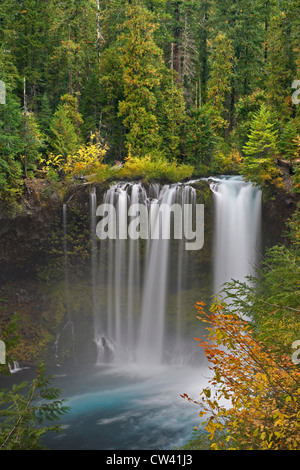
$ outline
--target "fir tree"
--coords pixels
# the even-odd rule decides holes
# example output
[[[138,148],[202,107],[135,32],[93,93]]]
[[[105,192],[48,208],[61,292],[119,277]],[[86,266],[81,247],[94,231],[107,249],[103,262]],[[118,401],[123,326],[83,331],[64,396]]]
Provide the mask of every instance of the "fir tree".
[[[231,43],[224,33],[219,33],[210,44],[211,49],[209,61],[210,65],[210,74],[208,84],[207,100],[210,107],[210,112],[213,126],[217,134],[224,138],[225,132],[229,125],[229,116],[225,106],[226,100],[231,91],[231,76],[233,71],[234,53]]]
[[[289,120],[284,128],[280,139],[279,144],[280,157],[292,163],[295,161],[298,156],[299,148],[298,150],[297,138],[299,135],[297,127],[294,120]]]
[[[162,71],[162,79],[160,88],[157,93],[158,113],[158,120],[160,128],[160,134],[163,140],[162,145],[163,151],[167,158],[172,159],[178,158],[181,150],[180,146],[184,123],[186,118],[185,103],[183,93],[183,88],[176,82],[176,73],[165,66]]]
[[[252,120],[249,138],[246,144],[243,148],[244,160],[242,168],[246,177],[251,179],[255,183],[266,185],[273,184],[280,185],[281,183],[280,173],[275,164],[278,154],[278,133],[272,119],[272,115],[269,109],[263,104],[262,104],[259,112],[255,114]]]
[[[53,116],[50,127],[51,135],[51,146],[55,154],[60,154],[65,158],[70,154],[75,153],[79,148],[81,141],[80,135],[78,131],[79,126],[82,121],[81,115],[77,112],[76,105],[76,99],[69,95],[64,95],[61,99],[62,101],[57,108]]]
[[[190,115],[188,117],[186,126],[187,130],[185,150],[185,154],[188,161],[197,167],[206,166],[207,171],[212,160],[213,154],[216,144],[216,142],[211,124],[211,120],[206,107],[205,106],[201,108],[194,108],[190,111]]]
[[[154,15],[141,5],[136,2],[127,8],[127,19],[123,26],[124,31],[120,37],[120,45],[119,49],[121,56],[124,85],[124,98],[119,104],[119,113],[123,118],[124,125],[128,130],[127,137],[127,146],[133,156],[141,156],[158,151],[162,142],[159,133],[159,127],[156,115],[157,100],[154,92],[156,87],[160,86],[162,75],[163,62],[161,49],[157,46],[154,37],[154,33],[157,28]]]

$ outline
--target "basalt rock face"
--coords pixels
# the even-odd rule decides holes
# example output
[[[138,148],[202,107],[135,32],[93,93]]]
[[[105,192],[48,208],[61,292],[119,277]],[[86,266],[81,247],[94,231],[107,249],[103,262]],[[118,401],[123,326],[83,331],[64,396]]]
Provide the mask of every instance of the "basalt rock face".
[[[33,180],[26,180],[24,190],[17,213],[13,216],[8,216],[4,209],[0,207],[0,263],[1,267],[0,278],[2,282],[10,278],[10,274],[11,270],[25,273],[28,270],[32,271],[39,253],[41,246],[47,242],[53,230],[54,225],[61,217],[63,203],[68,202],[70,207],[77,208],[78,212],[89,212],[89,186],[79,185],[69,186],[62,183],[56,183],[35,179]],[[100,191],[103,191],[103,186],[100,184]]]
[[[262,210],[263,234],[264,246],[267,247],[276,244],[289,244],[289,238],[287,237],[288,229],[287,223],[292,218],[295,211],[300,200],[300,195],[293,191],[293,185],[292,173],[286,169],[282,169],[283,177],[283,181],[284,187],[279,189],[273,189],[273,193],[263,198]]]
[[[35,255],[41,239],[46,238],[51,228],[54,216],[58,210],[61,202],[59,194],[52,185],[43,180],[26,180],[25,186],[18,212],[14,217],[6,216],[4,210],[0,216],[0,260],[2,267],[0,277],[6,279],[9,275],[10,269],[23,269],[26,265]]]
[[[61,223],[62,205],[65,197],[69,198],[78,191],[76,187],[70,187],[62,183],[55,183],[37,179],[25,181],[23,194],[13,215],[4,207],[0,207],[0,297],[1,301],[0,332],[4,330],[7,324],[14,314],[18,315],[18,332],[21,338],[15,353],[21,363],[31,363],[40,357],[41,352],[49,341],[53,341],[56,325],[59,320],[55,314],[50,322],[44,313],[47,302],[47,281],[40,279],[41,271],[46,261],[43,257],[47,251],[51,249],[50,243],[52,235]],[[89,196],[86,188],[77,198],[77,205],[85,204],[84,200]]]

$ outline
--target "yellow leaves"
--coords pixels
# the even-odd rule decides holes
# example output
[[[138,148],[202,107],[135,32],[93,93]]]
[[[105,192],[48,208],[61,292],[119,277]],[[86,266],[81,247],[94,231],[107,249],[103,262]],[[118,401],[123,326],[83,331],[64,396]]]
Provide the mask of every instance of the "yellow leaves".
[[[213,445],[212,443],[210,447],[211,449],[212,450],[219,450],[219,448],[217,444],[218,443],[213,443]]]
[[[195,309],[200,313],[199,318],[208,325],[208,334],[204,339],[198,340],[206,355],[211,365],[210,370],[214,372],[208,383],[213,387],[206,387],[201,391],[202,399],[199,404],[201,408],[200,417],[207,413],[210,417],[204,427],[213,441],[212,448],[217,449],[226,446],[231,439],[231,448],[260,449],[295,449],[300,446],[300,427],[299,423],[300,413],[300,390],[298,385],[300,378],[300,371],[292,365],[291,361],[285,356],[279,357],[276,351],[271,348],[265,349],[262,344],[254,338],[250,325],[236,314],[229,312],[216,301],[208,313],[204,311],[204,303],[198,302]],[[222,404],[224,398],[231,401],[225,408]],[[228,432],[228,437],[224,436],[224,429]],[[220,341],[223,347],[217,346]]]
[[[42,171],[43,171],[47,174],[52,170],[58,170],[62,165],[62,155],[54,155],[53,153],[49,153],[48,158],[40,158],[39,163],[41,166]]]
[[[147,180],[158,180],[163,179],[166,181],[179,181],[192,175],[193,167],[189,165],[179,164],[175,162],[170,162],[166,159],[150,155],[146,155],[143,157],[137,157],[130,155],[125,159],[125,163],[120,173],[120,177],[133,179],[138,178],[144,178]]]
[[[107,149],[106,147],[101,147],[101,145],[97,143],[93,144],[91,139],[91,143],[89,145],[80,147],[78,151],[75,155],[69,155],[64,165],[64,170],[69,176],[74,175],[84,175],[86,176],[95,174],[97,171],[106,169],[106,166],[102,164],[103,159]]]

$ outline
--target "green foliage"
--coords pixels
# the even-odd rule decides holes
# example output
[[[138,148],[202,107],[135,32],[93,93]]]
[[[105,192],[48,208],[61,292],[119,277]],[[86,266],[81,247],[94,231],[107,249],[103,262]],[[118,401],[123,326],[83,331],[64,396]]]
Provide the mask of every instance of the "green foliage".
[[[38,116],[38,120],[39,126],[42,132],[46,139],[49,134],[50,130],[50,125],[53,113],[50,104],[48,96],[44,94],[41,99],[41,108]]]
[[[212,0],[210,9],[209,22],[211,34],[210,35],[213,39],[218,33],[225,34],[228,41],[230,41],[235,59],[234,70],[234,74],[231,78],[231,96],[228,105],[229,110],[236,100],[243,96],[247,96],[259,86],[264,78],[264,39],[266,34],[267,26],[266,22],[271,14],[270,10],[266,11],[265,5],[270,3],[253,0],[239,0],[235,3],[230,0]],[[226,52],[224,58],[227,60]]]
[[[264,90],[258,89],[251,94],[241,97],[236,104],[235,109],[235,116],[236,122],[233,131],[233,140],[238,150],[242,152],[243,147],[246,143],[251,130],[251,123],[255,113],[259,112],[261,106],[265,101],[265,95]]]
[[[276,5],[274,13],[270,20],[270,24],[267,37],[268,45],[268,60],[266,85],[269,103],[272,108],[273,112],[277,114],[282,120],[286,121],[291,118],[291,97],[290,88],[293,81],[297,75],[297,70],[295,56],[297,49],[295,50],[292,39],[294,26],[294,15],[296,10],[288,12],[286,9],[282,9],[279,4]],[[288,10],[291,8],[286,5]]]
[[[80,137],[76,131],[76,128],[80,122],[82,122],[81,118],[76,109],[76,101],[71,95],[65,95],[61,97],[62,101],[55,112],[50,125],[51,137],[51,145],[56,155],[61,154],[65,159],[69,153],[70,154],[75,153],[78,149],[80,145]]]
[[[10,210],[15,204],[22,192],[23,182],[22,178],[23,174],[22,168],[20,162],[16,161],[13,157],[8,157],[5,159],[0,157],[0,189],[1,199],[5,202],[7,210]]]
[[[299,157],[299,109],[291,102],[291,82],[299,77],[299,6],[297,1],[211,0],[205,2],[156,0],[128,1],[114,0],[100,2],[99,12],[97,2],[88,0],[40,2],[36,0],[2,0],[0,7],[0,80],[4,80],[7,88],[7,104],[0,106],[0,134],[1,188],[22,188],[17,182],[8,181],[15,168],[15,162],[22,162],[26,176],[32,177],[41,153],[44,160],[51,155],[75,155],[80,147],[89,143],[91,133],[97,135],[102,145],[108,147],[103,164],[122,162],[128,156],[162,158],[195,165],[198,175],[233,169],[263,184],[280,183],[280,177],[269,156],[259,157],[260,163],[247,153],[254,144],[255,136],[248,142],[253,119],[263,103],[271,112],[279,137],[274,156],[292,162]],[[110,167],[97,171],[100,180],[110,177]],[[245,157],[244,164],[240,164],[239,153]],[[46,172],[53,179],[56,173]],[[298,129],[296,135],[293,121]]]
[[[271,113],[264,104],[262,104],[259,112],[254,115],[251,124],[251,128],[248,141],[243,148],[244,156],[244,160],[242,166],[242,170],[247,178],[251,179],[255,183],[268,186],[270,184],[281,186],[282,184],[281,176],[280,172],[276,166],[275,161],[278,156],[278,133],[273,122]]]
[[[56,421],[69,410],[60,397],[60,390],[56,387],[51,386],[52,377],[45,375],[45,368],[42,363],[38,368],[35,378],[30,383],[26,382],[19,384],[14,384],[11,389],[5,388],[1,389],[0,394],[0,450],[34,450],[43,448],[42,442],[42,438],[44,434],[50,431],[59,432],[60,426],[56,424],[43,424]],[[9,374],[7,363],[12,360],[11,353],[18,343],[20,338],[18,334],[18,318],[14,317],[6,327],[1,335],[1,339],[5,342],[7,355],[6,356],[7,364],[0,366],[0,373],[7,375]]]
[[[24,150],[24,145],[21,134],[22,128],[22,113],[20,103],[18,98],[14,92],[18,79],[17,71],[11,61],[11,57],[5,52],[3,46],[0,49],[0,79],[5,83],[6,91],[6,97],[5,104],[0,104],[0,195],[9,210],[11,210],[22,191],[22,169],[17,155]]]
[[[154,35],[156,28],[153,15],[141,5],[134,3],[133,5],[129,5],[126,11],[127,19],[123,25],[124,31],[120,36],[120,44],[119,49],[122,63],[124,87],[124,100],[120,101],[119,106],[119,114],[124,118],[123,122],[128,131],[126,138],[128,147],[131,154],[135,156],[142,156],[159,148],[161,144],[161,138],[159,134],[159,127],[155,111],[157,104],[157,100],[154,93],[154,87],[159,87],[161,80],[161,72],[163,64],[162,57],[162,52],[155,42]]]
[[[288,160],[292,164],[299,156],[299,152],[298,141],[297,139],[300,134],[300,132],[296,124],[295,120],[288,121],[283,130],[278,146],[281,158]]]
[[[119,103],[123,98],[123,76],[121,59],[118,50],[117,45],[113,43],[103,51],[101,62],[101,71],[99,79],[100,89],[101,112],[99,130],[100,134],[107,143],[109,148],[115,159],[122,160],[123,156],[127,153],[125,146],[125,136],[123,120],[119,115]]]
[[[211,116],[213,126],[217,134],[223,135],[229,124],[228,115],[226,112],[225,102],[228,95],[231,91],[231,77],[233,69],[234,55],[234,51],[231,43],[225,34],[220,32],[209,44],[211,48],[210,61],[210,74],[208,82],[208,87],[207,98],[209,106],[208,110]]]
[[[155,158],[148,156],[142,157],[144,158],[130,157],[126,158],[124,166],[117,171],[116,174],[118,178],[125,178],[130,180],[141,179],[148,181],[175,182],[184,180],[191,177],[194,169],[193,166],[185,164],[178,164],[175,162],[169,162],[164,158],[158,156]]]
[[[196,166],[206,166],[208,170],[210,168],[215,148],[216,148],[216,139],[213,132],[210,116],[205,106],[201,108],[193,108],[188,116],[186,124],[186,135],[185,154],[188,162],[189,162]]]
[[[44,141],[44,137],[39,127],[36,117],[33,113],[23,113],[22,119],[21,132],[22,141],[24,142],[23,147],[23,152],[25,163],[25,176],[27,176],[27,169],[36,169],[36,164],[40,157],[41,153],[45,146]]]
[[[183,88],[178,85],[175,72],[164,67],[162,76],[160,89],[157,92],[158,121],[160,130],[160,134],[162,138],[162,148],[164,153],[167,158],[177,160],[180,156],[180,146],[182,138],[183,127],[186,117],[185,103],[183,93]]]
[[[64,401],[60,399],[60,390],[54,387],[50,387],[50,378],[45,376],[44,366],[40,366],[37,372],[37,376],[33,380],[28,387],[26,383],[14,385],[11,390],[0,390],[0,404],[1,408],[0,415],[1,419],[0,424],[0,450],[34,450],[43,448],[41,440],[45,433],[51,431],[59,431],[59,425],[43,425],[44,421],[55,421],[68,411],[68,408],[64,405]]]

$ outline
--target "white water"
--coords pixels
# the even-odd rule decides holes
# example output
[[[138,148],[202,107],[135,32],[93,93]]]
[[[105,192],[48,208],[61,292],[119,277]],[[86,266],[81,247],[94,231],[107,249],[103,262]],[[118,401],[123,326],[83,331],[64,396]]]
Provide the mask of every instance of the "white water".
[[[108,362],[135,362],[142,364],[160,365],[163,361],[167,348],[165,338],[166,303],[169,292],[171,239],[163,239],[160,232],[158,239],[136,240],[126,238],[130,218],[127,214],[127,209],[134,204],[140,203],[145,205],[148,215],[149,233],[155,233],[157,220],[152,217],[156,205],[179,203],[195,203],[195,189],[188,185],[152,185],[146,190],[141,184],[119,183],[111,187],[104,196],[103,203],[113,204],[116,209],[117,219],[117,239],[108,239],[99,241],[99,256],[95,256],[95,235],[96,217],[95,194],[91,193],[91,243],[92,249],[91,258],[92,290],[95,331],[95,340],[98,350],[98,363]],[[171,254],[171,258],[176,259],[177,293],[177,309],[181,308],[180,298],[184,275],[182,268],[186,256],[188,256],[183,247],[182,241],[176,241]],[[176,342],[172,349],[180,349],[183,328],[179,310],[177,311]],[[172,235],[172,218],[164,222]],[[172,351],[167,353],[172,356]]]
[[[134,204],[141,203],[147,208],[149,229],[150,234],[156,232],[157,220],[152,217],[153,210],[162,204],[196,204],[196,191],[190,184],[158,185],[150,185],[147,189],[139,183],[119,183],[112,186],[106,193],[102,202],[115,205],[117,218],[117,239],[97,240],[95,235],[97,222],[96,215],[97,197],[94,191],[90,195],[91,215],[91,272],[94,325],[94,340],[97,345],[99,364],[108,362],[123,363],[134,362],[143,365],[159,365],[165,362],[167,355],[170,361],[183,361],[185,338],[185,321],[182,294],[186,281],[186,273],[192,269],[196,252],[189,257],[184,247],[184,240],[163,239],[160,232],[158,239],[149,237],[145,240],[128,239],[127,232],[129,221],[128,208]],[[261,191],[239,177],[209,178],[215,202],[215,223],[213,263],[214,278],[212,289],[213,294],[219,294],[224,283],[232,279],[243,281],[254,272],[259,255],[260,241]],[[176,299],[173,306],[172,335],[170,339],[166,326],[169,297],[171,290]],[[168,229],[172,232],[171,218],[167,223]],[[195,279],[200,274],[195,272]]]
[[[214,277],[214,294],[218,295],[221,291],[224,283],[229,282],[233,279],[244,282],[248,276],[255,274],[255,270],[259,261],[260,252],[261,210],[261,190],[254,186],[249,182],[244,182],[241,177],[215,178],[210,179],[210,187],[214,194],[215,202],[215,228]]]
[[[170,240],[158,238],[160,239],[149,240],[150,244],[146,261],[146,274],[143,292],[143,298],[141,314],[141,321],[137,351],[137,359],[139,363],[143,363],[160,364],[162,361],[164,333],[165,326],[164,324],[166,303],[168,272],[168,260],[169,256]],[[175,203],[176,187],[166,189],[159,197],[158,202],[170,205]],[[154,222],[155,226],[158,222],[157,219]]]
[[[199,273],[203,266],[196,261],[202,253],[185,251],[185,240],[164,239],[159,232],[158,238],[132,239],[127,236],[128,227],[133,218],[128,213],[128,208],[139,203],[147,209],[149,234],[156,233],[157,221],[153,216],[162,203],[170,206],[175,203],[196,205],[196,192],[191,183],[167,185],[153,184],[146,188],[140,183],[117,183],[109,188],[102,200],[97,201],[96,190],[90,192],[90,281],[94,336],[93,340],[97,347],[97,364],[120,363],[156,366],[167,363],[178,364],[188,362],[195,351],[191,326],[191,318],[186,315],[186,308],[192,309],[196,301],[203,300],[203,275],[210,279],[210,273]],[[214,228],[214,249],[211,257],[212,283],[205,281],[204,296],[220,295],[223,283],[233,280],[245,281],[247,276],[252,275],[259,260],[260,248],[261,191],[239,177],[214,177],[208,179],[214,198],[215,223]],[[99,240],[96,235],[97,216],[96,211],[99,203],[106,203],[115,206],[117,218],[117,238]],[[67,321],[59,333],[55,345],[58,352],[61,333],[71,326],[73,338],[76,328],[72,321],[72,314],[69,310],[69,280],[67,242],[67,206],[63,205],[63,240]],[[163,222],[172,233],[172,218]]]

